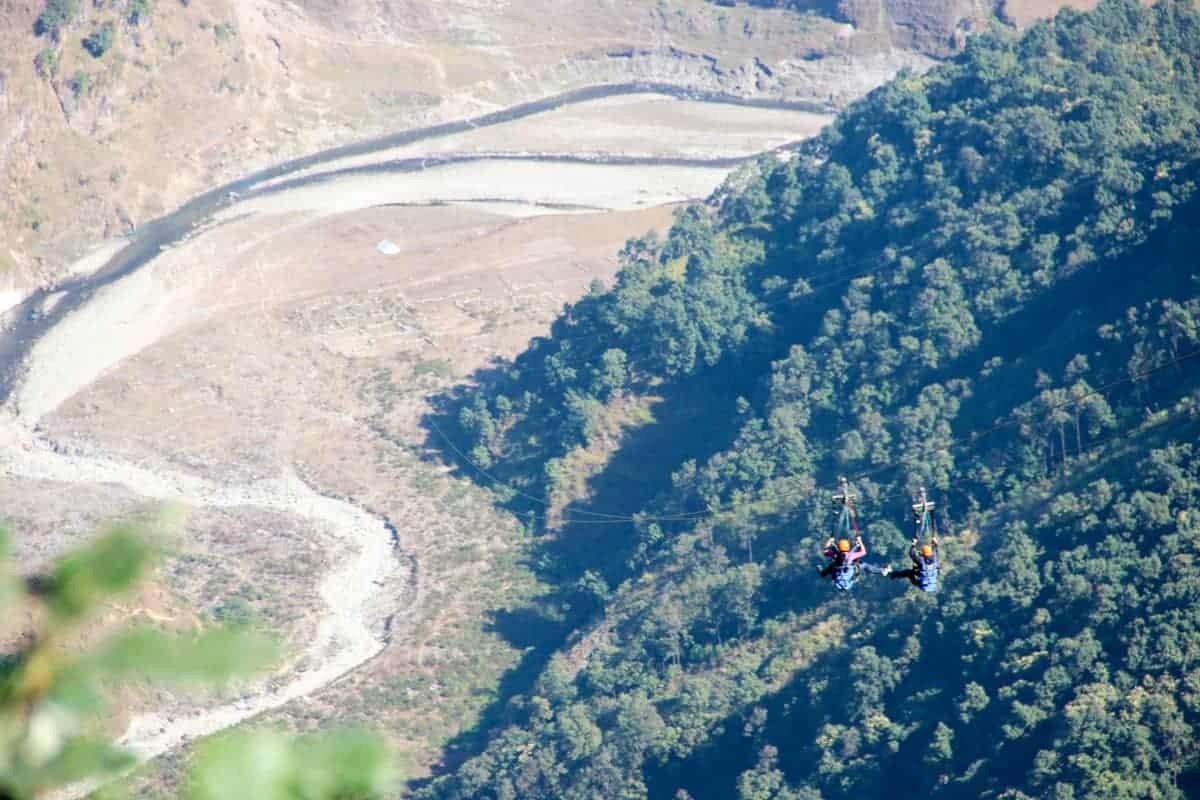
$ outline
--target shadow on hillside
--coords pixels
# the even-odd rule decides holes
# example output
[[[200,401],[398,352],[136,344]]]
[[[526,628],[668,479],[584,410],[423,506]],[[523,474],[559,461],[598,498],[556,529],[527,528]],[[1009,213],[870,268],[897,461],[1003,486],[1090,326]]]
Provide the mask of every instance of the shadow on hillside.
[[[527,694],[546,667],[550,657],[569,634],[568,623],[559,616],[545,613],[532,606],[509,610],[502,609],[491,611],[484,630],[500,635],[514,647],[526,651],[517,663],[503,675],[494,690],[494,699],[485,709],[476,725],[452,738],[443,748],[441,761],[435,768],[433,777],[451,773],[467,760],[483,751],[492,733],[514,720],[512,701],[517,695]],[[410,788],[417,788],[430,782],[426,779],[410,782]]]
[[[737,396],[745,390],[727,370],[717,367],[697,377],[654,388],[649,422],[626,429],[616,447],[609,452],[601,470],[586,479],[585,497],[564,507],[553,519],[546,516],[544,464],[550,459],[564,456],[562,449],[541,443],[542,457],[513,476],[497,475],[499,468],[483,470],[466,454],[470,447],[457,422],[460,411],[467,406],[479,386],[494,386],[503,366],[478,370],[470,379],[431,399],[434,410],[424,419],[426,450],[457,469],[457,474],[497,493],[497,504],[526,522],[531,531],[539,533],[531,560],[540,575],[556,584],[579,577],[586,570],[597,571],[610,581],[619,580],[632,550],[631,519],[671,488],[671,475],[690,459],[700,463],[729,445],[741,422],[734,411]],[[498,497],[512,484],[523,488],[506,499]]]
[[[701,379],[685,382],[653,403],[649,410],[655,421],[626,432],[618,448],[612,452],[603,469],[587,481],[586,498],[568,505],[562,513],[564,521],[555,533],[540,543],[540,550],[555,566],[555,578],[560,584],[577,580],[586,569],[598,572],[613,587],[627,576],[627,565],[638,544],[633,523],[609,519],[602,515],[629,517],[652,506],[656,498],[672,489],[670,476],[691,458],[701,465],[715,453],[727,447],[736,434],[737,418],[733,408],[736,398],[725,391],[728,385]]]
[[[547,596],[529,599],[525,607],[491,612],[488,628],[525,653],[519,664],[506,674],[497,688],[496,699],[484,712],[478,725],[447,743],[436,775],[448,772],[483,749],[490,734],[509,719],[511,697],[528,693],[554,653],[568,645],[570,634],[600,610],[594,600],[577,591],[577,583],[587,570],[601,575],[611,588],[624,579],[638,543],[635,526],[625,518],[647,507],[670,488],[670,474],[691,458],[699,463],[728,446],[741,422],[733,411],[740,388],[724,369],[716,368],[705,375],[671,385],[654,387],[657,399],[649,409],[653,420],[628,430],[598,473],[586,479],[586,499],[567,505],[556,529],[528,524],[532,514],[544,519],[545,509],[521,493],[497,504],[527,521],[528,527],[541,533],[530,542],[525,563],[547,584],[556,588]],[[468,403],[474,387],[493,385],[500,368],[478,370],[471,379],[432,399],[434,411],[424,420],[427,450],[457,469],[457,474],[489,489],[497,489],[497,479],[465,458],[466,442],[454,440],[459,412]]]
[[[985,326],[983,339],[993,344],[949,366],[939,379],[959,375],[977,375],[974,390],[960,413],[960,423],[984,429],[1003,414],[1011,385],[1031,382],[1030,364],[1066,365],[1076,354],[1092,354],[1103,344],[1096,339],[1097,329],[1125,317],[1127,310],[1164,297],[1186,297],[1195,289],[1193,263],[1195,254],[1200,247],[1200,229],[1185,225],[1163,225],[1152,232],[1148,240],[1129,253],[1082,270],[1030,302],[1016,314]],[[1200,196],[1177,208],[1177,219],[1200,219]],[[1086,376],[1094,386],[1126,376],[1122,374],[1098,375],[1088,372]],[[984,370],[985,363],[994,358],[1001,360],[998,369]],[[1009,334],[999,336],[1001,325]]]

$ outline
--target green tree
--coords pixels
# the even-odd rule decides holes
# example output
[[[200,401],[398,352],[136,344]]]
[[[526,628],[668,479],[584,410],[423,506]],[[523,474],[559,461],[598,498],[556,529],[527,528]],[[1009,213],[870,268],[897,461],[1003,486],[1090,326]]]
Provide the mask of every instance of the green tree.
[[[44,9],[35,22],[35,33],[40,36],[49,36],[57,41],[60,37],[61,28],[72,22],[79,12],[79,0],[47,0]]]
[[[738,800],[805,800],[805,796],[792,790],[787,784],[784,774],[778,767],[778,750],[769,744],[760,751],[758,761],[753,770],[742,773],[737,780]]]
[[[116,35],[116,26],[111,20],[102,24],[88,35],[82,42],[83,46],[93,57],[98,59],[102,57],[110,50],[114,43]]]

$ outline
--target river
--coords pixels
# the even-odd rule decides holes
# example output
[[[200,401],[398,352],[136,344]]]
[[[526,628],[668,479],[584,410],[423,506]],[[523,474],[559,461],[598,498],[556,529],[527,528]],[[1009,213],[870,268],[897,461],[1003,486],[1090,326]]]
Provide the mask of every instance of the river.
[[[35,342],[99,289],[139,269],[167,247],[173,246],[210,220],[216,212],[240,198],[276,194],[354,174],[398,174],[420,172],[457,163],[495,159],[498,155],[462,154],[439,154],[433,158],[410,158],[356,166],[280,181],[290,175],[307,172],[320,165],[506,124],[572,106],[620,96],[650,94],[699,103],[821,114],[832,113],[830,108],[810,103],[779,101],[696,91],[658,83],[626,83],[587,87],[472,118],[417,128],[328,149],[263,169],[200,194],[175,211],[137,227],[129,243],[92,273],[72,277],[51,288],[38,290],[4,314],[9,323],[0,331],[0,405],[8,400],[21,372],[21,364]],[[552,155],[499,156],[535,162],[582,162],[634,166],[731,167],[745,158],[692,158]]]

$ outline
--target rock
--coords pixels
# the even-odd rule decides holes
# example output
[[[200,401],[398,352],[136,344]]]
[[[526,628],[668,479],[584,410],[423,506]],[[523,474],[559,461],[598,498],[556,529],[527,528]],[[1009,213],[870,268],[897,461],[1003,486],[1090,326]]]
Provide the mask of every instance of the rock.
[[[1001,18],[1019,28],[1025,28],[1037,20],[1053,16],[1062,7],[1070,7],[1079,10],[1090,10],[1096,6],[1098,0],[1060,0],[1048,3],[1041,0],[1000,0],[998,12]]]
[[[838,0],[838,15],[852,23],[860,33],[884,37],[892,47],[914,49],[930,55],[942,57],[951,54],[964,39],[964,33],[981,26],[996,13],[997,5],[1004,0]]]

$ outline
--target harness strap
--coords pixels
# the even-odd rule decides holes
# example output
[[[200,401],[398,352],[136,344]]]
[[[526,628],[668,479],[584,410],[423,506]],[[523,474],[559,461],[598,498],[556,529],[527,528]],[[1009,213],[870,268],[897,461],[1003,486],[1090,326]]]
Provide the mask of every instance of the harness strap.
[[[936,536],[936,523],[933,515],[935,504],[929,501],[926,492],[925,487],[921,487],[918,500],[913,504],[914,520],[917,524],[917,538],[924,538],[928,535]]]

